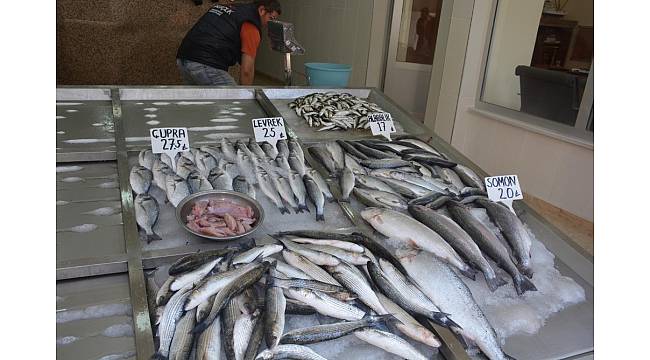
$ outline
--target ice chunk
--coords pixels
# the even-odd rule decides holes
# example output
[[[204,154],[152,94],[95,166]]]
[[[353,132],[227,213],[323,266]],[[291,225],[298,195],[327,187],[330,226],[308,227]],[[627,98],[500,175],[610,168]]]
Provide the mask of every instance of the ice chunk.
[[[131,324],[118,324],[107,327],[101,334],[108,337],[133,337],[134,335],[133,328]]]
[[[115,303],[113,304],[92,305],[83,309],[67,310],[58,311],[56,315],[56,323],[66,323],[72,321],[100,318],[114,316],[132,316],[132,311],[130,303]]]
[[[64,172],[74,172],[79,171],[83,169],[83,167],[79,166],[58,166],[56,167],[56,171],[57,173]]]
[[[134,351],[131,351],[127,352],[107,355],[100,358],[97,360],[121,360],[134,358],[136,356],[136,352]]]
[[[79,340],[79,338],[75,336],[64,336],[66,337],[57,338],[56,341],[56,345],[58,346],[67,345]]]
[[[85,214],[99,216],[108,216],[116,214],[120,212],[122,208],[112,207],[101,207],[103,208],[98,208],[91,211],[85,212],[81,214]]]
[[[90,232],[95,230],[99,227],[95,224],[83,224],[75,226],[69,228],[61,229],[57,229],[57,232],[74,232],[81,233]]]

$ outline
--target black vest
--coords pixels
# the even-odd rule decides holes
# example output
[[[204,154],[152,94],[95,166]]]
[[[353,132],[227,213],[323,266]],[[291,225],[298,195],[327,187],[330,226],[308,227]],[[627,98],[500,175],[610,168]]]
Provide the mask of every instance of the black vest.
[[[237,5],[215,5],[205,14],[199,20],[185,36],[177,52],[177,58],[201,63],[209,66],[227,71],[229,67],[241,61],[241,43],[240,32],[244,21],[254,24],[259,31],[261,27],[261,20],[255,4],[239,4]]]

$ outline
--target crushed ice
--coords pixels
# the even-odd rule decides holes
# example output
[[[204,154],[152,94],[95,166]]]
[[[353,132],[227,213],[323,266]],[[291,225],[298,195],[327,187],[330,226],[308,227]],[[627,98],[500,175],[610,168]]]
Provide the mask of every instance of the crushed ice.
[[[132,316],[132,309],[130,303],[115,303],[113,304],[92,305],[83,309],[71,310],[65,310],[57,311],[56,316],[56,320],[57,324],[81,320],[94,319],[115,316]]]
[[[97,229],[99,225],[93,224],[83,224],[75,226],[69,228],[61,229],[57,229],[57,232],[69,232],[84,233],[93,231]]]
[[[233,113],[232,114],[232,115],[239,116],[244,116],[247,114],[243,112],[235,112]]]
[[[151,104],[158,106],[163,106],[168,105],[171,103],[167,102],[154,102]]]
[[[78,110],[76,109],[69,109],[67,110],[66,111],[66,112],[71,113],[78,112]]]
[[[74,172],[79,171],[83,169],[83,167],[79,166],[58,166],[56,167],[56,171],[57,173],[64,172]]]
[[[116,214],[120,212],[120,208],[116,207],[101,207],[103,208],[98,208],[91,211],[85,212],[81,214],[85,214],[97,216],[108,216]]]
[[[75,336],[64,336],[66,337],[57,338],[56,340],[56,344],[57,346],[66,345],[70,344],[78,340],[79,340],[79,338]]]
[[[104,126],[104,124],[102,123],[93,123],[92,126],[97,127]]]
[[[150,112],[154,112],[158,110],[158,108],[145,108],[142,110]]]
[[[155,118],[158,116],[155,114],[145,114],[144,116],[148,118]]]
[[[56,201],[56,206],[59,206],[66,205],[70,202],[66,201],[60,200],[58,201]]]
[[[152,126],[160,124],[160,121],[154,120],[149,120],[151,121],[148,121],[145,123]]]
[[[110,326],[103,331],[102,335],[109,337],[133,337],[134,333],[132,325],[127,323],[128,324],[118,324]]]
[[[134,351],[131,351],[127,352],[115,354],[112,354],[104,356],[96,360],[121,360],[134,358],[136,356],[136,352]]]
[[[56,133],[60,135],[65,134],[65,131],[57,131]]]
[[[231,107],[230,110],[239,111],[244,110],[240,107]]]
[[[60,181],[64,182],[69,183],[81,182],[85,180],[84,179],[80,177],[67,177],[60,180]]]
[[[101,188],[107,189],[118,188],[119,186],[118,182],[112,181],[114,182],[105,182],[97,185],[96,187]]]
[[[61,116],[57,115],[56,118],[57,119],[65,119],[66,117],[65,116]]]
[[[181,102],[176,102],[177,105],[205,105],[214,104],[214,102],[208,101],[179,101]]]

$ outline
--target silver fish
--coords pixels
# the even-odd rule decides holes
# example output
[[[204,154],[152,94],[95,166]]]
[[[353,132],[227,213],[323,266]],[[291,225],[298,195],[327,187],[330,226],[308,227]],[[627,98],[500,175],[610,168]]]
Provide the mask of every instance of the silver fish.
[[[400,196],[390,192],[381,191],[357,188],[354,188],[354,192],[358,199],[367,206],[376,207],[384,207],[396,210],[406,210],[408,205],[406,201]]]
[[[251,263],[244,266],[215,274],[209,276],[198,282],[191,292],[186,302],[184,309],[187,310],[194,308],[198,306],[216,294],[222,289],[233,281],[239,276],[249,270],[257,266],[257,263]]]
[[[298,142],[297,140],[292,138],[287,141],[290,152],[294,152],[303,163],[305,162],[304,152],[303,152],[302,148]]]
[[[153,170],[153,164],[156,159],[158,156],[157,155],[153,153],[151,149],[146,149],[148,150],[143,150],[139,152],[138,157],[139,164],[149,170]]]
[[[287,249],[297,253],[303,256],[315,264],[320,266],[329,265],[337,265],[341,262],[337,258],[329,254],[318,251],[312,250],[304,245],[292,242],[292,241],[286,238],[277,238]]]
[[[308,280],[313,279],[308,275],[301,270],[284,262],[280,260],[276,260],[276,268],[278,272],[285,275],[290,278],[304,279]]]
[[[381,180],[375,177],[361,174],[357,174],[355,178],[355,183],[360,186],[368,189],[382,191],[397,194],[393,189]]]
[[[336,339],[349,334],[356,330],[368,327],[373,327],[384,321],[386,317],[378,316],[367,316],[362,319],[357,321],[348,321],[296,329],[288,332],[283,335],[280,341],[281,344],[296,344],[301,345],[321,342]]]
[[[290,153],[290,152],[287,141],[283,139],[281,139],[276,143],[276,147],[278,152],[278,156],[284,157],[288,157]]]
[[[265,335],[267,347],[271,348],[278,345],[281,337],[284,331],[286,303],[286,300],[282,289],[274,284],[274,277],[277,276],[275,268],[270,268],[267,277],[267,283],[265,295],[265,309],[264,313],[265,331]]]
[[[288,180],[283,177],[277,177],[275,182],[278,192],[284,201],[292,207],[296,213],[298,212],[302,212],[302,209],[298,205],[295,198],[290,184]]]
[[[235,149],[233,145],[228,139],[224,137],[225,138],[221,138],[220,143],[221,152],[223,153],[223,158],[228,161],[231,162],[235,162],[236,160],[236,153]]]
[[[233,180],[228,173],[217,167],[212,169],[211,169],[208,175],[207,180],[209,182],[213,189],[220,190],[233,190]]]
[[[221,160],[224,156],[220,149],[218,147],[208,146],[202,146],[199,148],[202,152],[207,153],[212,156],[217,163]]]
[[[430,145],[418,139],[412,138],[401,138],[403,139],[399,139],[399,142],[408,144],[409,145],[416,147],[439,156],[442,155],[442,154]]]
[[[176,291],[189,285],[193,286],[203,279],[223,258],[217,258],[207,263],[192,271],[178,275],[175,280],[171,285],[170,288],[172,291]]]
[[[316,183],[325,197],[329,202],[334,201],[333,195],[332,194],[325,180],[320,174],[319,172],[314,169],[310,168],[306,169],[306,174],[310,176]]]
[[[256,155],[260,158],[264,159],[267,155],[266,154],[260,146],[255,140],[256,139],[251,138],[248,144],[248,148]]]
[[[485,186],[482,179],[470,168],[460,164],[452,168],[456,173],[466,185],[472,187],[479,188],[485,192]]]
[[[341,263],[336,266],[327,266],[326,269],[332,276],[346,288],[358,296],[358,299],[376,312],[382,314],[387,313],[385,309],[379,300],[376,294],[366,280],[362,273],[357,269],[346,263]]]
[[[223,348],[227,359],[231,360],[235,360],[235,348],[234,329],[237,318],[241,317],[241,312],[239,304],[239,298],[243,295],[239,295],[229,300],[220,316],[216,318],[214,324],[218,318],[221,320],[221,328]]]
[[[257,180],[263,193],[265,194],[268,199],[272,201],[279,210],[281,214],[289,214],[290,212],[283,203],[280,196],[273,183],[270,175],[263,170],[262,168],[258,167],[256,172]]]
[[[174,293],[170,288],[172,282],[176,280],[174,276],[169,276],[158,290],[156,296],[156,305],[161,306],[165,305]]]
[[[261,146],[266,155],[272,159],[276,159],[278,156],[278,151],[274,145],[270,143],[266,142],[265,142],[261,144]]]
[[[482,271],[485,277],[486,283],[491,291],[495,291],[498,287],[507,284],[502,278],[497,276],[494,270],[481,252],[481,251],[470,235],[456,222],[443,215],[439,214],[432,209],[419,205],[409,205],[409,212],[413,217],[437,233],[461,255],[471,264]],[[460,219],[465,219],[472,214],[468,212],[461,214],[466,211],[461,208],[454,208],[460,212]],[[458,217],[453,218],[458,219]]]
[[[261,352],[255,359],[258,360],[285,359],[312,360],[327,360],[327,359],[319,355],[309,348],[304,346],[292,344],[285,344],[283,345],[279,345],[271,349],[267,349]]]
[[[208,190],[213,190],[213,186],[200,172],[194,171],[188,176],[187,181],[191,193],[195,193]]]
[[[134,204],[135,215],[137,224],[145,231],[147,242],[151,242],[153,240],[161,240],[160,236],[159,236],[152,230],[158,220],[159,212],[159,206],[155,198],[147,194],[140,194],[135,197]]]
[[[497,225],[512,248],[516,260],[521,271],[530,278],[533,274],[530,251],[532,244],[532,240],[527,230],[519,218],[503,205],[491,201],[487,199],[478,199],[475,202],[486,209],[489,217]]]
[[[372,328],[367,328],[365,329],[354,331],[354,335],[360,339],[391,353],[395,354],[402,358],[409,360],[427,360],[427,357],[425,356],[405,340],[394,334]]]
[[[166,164],[159,159],[155,159],[152,171],[154,184],[162,190],[165,191],[166,189],[166,179],[168,175],[174,174],[173,170]]]
[[[189,286],[176,292],[169,300],[166,305],[158,328],[159,340],[159,347],[157,352],[154,356],[158,358],[168,358],[172,341],[175,331],[177,322],[181,317],[183,313],[183,305],[189,293]]]
[[[198,169],[194,163],[190,160],[184,157],[180,157],[176,165],[176,174],[185,179],[194,171],[198,171]]]
[[[240,175],[236,176],[231,182],[233,190],[247,195],[254,199],[256,198],[256,192],[254,186],[248,183],[244,177]]]
[[[285,261],[290,265],[298,269],[308,275],[312,279],[327,283],[334,285],[340,286],[342,285],[331,276],[331,275],[321,268],[313,263],[303,256],[292,251],[282,250],[282,255]]]
[[[306,204],[306,198],[307,192],[305,186],[299,173],[291,170],[288,174],[288,178],[289,184],[293,193],[297,200],[298,209],[299,213],[305,211],[310,212],[308,207]]]
[[[408,198],[416,198],[431,194],[431,191],[427,189],[417,185],[404,181],[391,178],[381,178],[381,180],[392,188],[396,192]]]
[[[316,208],[316,221],[324,221],[324,211],[325,197],[320,188],[314,179],[309,175],[303,175],[303,181],[309,197],[314,204]]]
[[[312,146],[308,148],[308,152],[320,163],[328,170],[329,174],[336,174],[340,170],[337,165],[329,151],[325,147],[321,146]]]
[[[252,314],[242,314],[235,322],[233,331],[234,337],[234,346],[235,360],[243,360],[247,348],[257,322],[261,320],[259,311]]]
[[[455,171],[451,169],[438,166],[433,167],[440,178],[452,184],[456,189],[460,190],[465,187],[464,183]]]
[[[304,176],[306,172],[306,168],[304,163],[305,162],[300,160],[300,159],[295,152],[291,152],[288,157],[288,162],[290,165],[291,169],[297,172],[302,176]]]
[[[196,162],[196,166],[203,177],[207,177],[211,170],[217,167],[217,160],[213,156],[206,152],[200,151],[197,154]]]
[[[160,160],[171,168],[174,169],[176,164],[176,160],[180,158],[180,153],[178,153],[175,157],[175,159],[171,159],[169,155],[166,153],[161,153],[160,156]]]
[[[190,195],[190,190],[189,186],[185,180],[181,177],[177,175],[168,175],[166,181],[166,190],[167,198],[171,204],[175,207],[186,197]]]
[[[297,243],[306,244],[325,245],[342,249],[351,252],[359,253],[363,253],[365,249],[363,246],[351,242],[334,239],[321,239],[302,237],[295,237],[290,240]]]
[[[466,231],[468,235],[474,240],[481,250],[493,259],[505,270],[510,274],[513,279],[514,286],[518,294],[520,295],[527,291],[535,291],[537,287],[520,273],[517,267],[513,262],[507,249],[496,236],[492,231],[471,214],[470,210],[462,205],[451,201],[448,206],[448,210],[455,221],[454,225],[459,226]],[[445,234],[439,232],[444,238]]]
[[[360,164],[358,160],[351,155],[346,153],[344,155],[344,165],[349,168],[353,171],[355,175],[366,175],[367,173],[366,169],[361,165]]]
[[[452,315],[454,320],[460,327],[452,330],[477,344],[480,349],[489,359],[496,360],[511,359],[500,349],[500,343],[494,330],[472,296],[471,292],[450,266],[434,256],[425,252],[421,252],[415,256],[401,258],[400,261],[406,269],[410,278],[414,280],[420,289],[444,312]]]
[[[278,156],[275,161],[279,168],[283,169],[285,173],[296,172],[296,171],[292,169],[287,156]]]
[[[200,322],[204,320],[210,312],[214,298],[215,294],[211,296],[202,302],[197,306],[196,307],[196,318],[197,322]],[[187,301],[191,301],[189,299],[189,297]],[[192,296],[190,293],[190,297]],[[186,306],[184,307],[187,307],[187,303]]]
[[[354,306],[336,299],[324,293],[304,288],[290,288],[286,290],[287,296],[300,301],[312,307],[321,314],[339,319],[348,320],[360,320],[365,316],[365,312]]]
[[[402,241],[406,245],[414,246],[432,253],[456,267],[465,275],[472,279],[475,279],[475,271],[464,262],[451,246],[446,243],[442,237],[426,226],[409,216],[393,210],[378,208],[367,208],[361,211],[361,216],[374,228],[385,236]]]
[[[194,326],[196,322],[196,310],[187,311],[179,320],[176,325],[172,342],[170,348],[169,359],[178,360],[184,360],[188,359],[191,351],[194,336],[190,331]]]
[[[354,188],[355,182],[355,175],[350,168],[345,167],[341,172],[340,179],[339,177],[342,196],[342,201],[349,202],[349,197],[351,193]]]
[[[441,342],[439,340],[431,331],[424,327],[415,319],[402,308],[380,292],[377,292],[377,296],[388,313],[393,315],[399,321],[395,325],[403,334],[414,340],[418,341],[431,347],[437,348],[441,346]]]
[[[365,265],[370,259],[363,254],[346,250],[333,246],[321,244],[305,244],[304,246],[312,250],[328,254],[333,256],[338,259],[342,260],[347,263],[354,265]]]
[[[218,317],[207,329],[200,334],[197,341],[196,360],[220,360],[221,350],[221,325],[220,320]]]
[[[136,194],[142,194],[147,193],[151,185],[153,179],[153,175],[150,170],[143,166],[136,166],[131,169],[129,177],[131,187]]]
[[[240,253],[232,259],[232,265],[243,264],[247,264],[251,262],[259,257],[264,258],[268,257],[274,254],[279,253],[283,249],[282,245],[274,244],[268,244],[264,245],[261,245]]]
[[[325,147],[330,154],[335,163],[335,167],[340,170],[346,167],[345,153],[342,147],[335,141],[329,141],[325,143]]]

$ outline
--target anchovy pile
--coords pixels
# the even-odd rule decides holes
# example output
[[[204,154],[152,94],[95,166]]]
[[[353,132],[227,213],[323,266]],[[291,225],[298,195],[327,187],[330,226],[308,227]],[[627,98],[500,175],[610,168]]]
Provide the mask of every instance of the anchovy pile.
[[[510,275],[515,290],[520,296],[527,291],[536,291],[535,285],[529,280],[533,275],[530,263],[531,238],[520,219],[506,207],[501,204],[490,201],[486,196],[483,180],[469,168],[451,161],[446,155],[424,142],[414,138],[402,137],[392,142],[377,140],[347,141],[339,140],[311,147],[307,150],[317,158],[334,177],[338,177],[343,201],[348,201],[349,194],[354,194],[358,200],[369,207],[361,213],[362,217],[380,233],[393,239],[398,239],[411,246],[431,253],[469,278],[474,279],[477,272],[483,273],[489,290],[493,291],[509,282],[498,275],[488,259],[492,260]],[[494,233],[471,213],[470,208],[473,204],[485,208],[490,218],[501,229],[499,234]],[[509,249],[498,237],[502,236],[508,241]]]
[[[255,246],[251,243],[188,255],[178,260],[169,267],[167,279],[158,290],[150,277],[148,287],[151,320],[157,327],[158,347],[154,359],[188,359],[192,352],[199,359],[219,359],[222,347],[228,359],[325,359],[306,345],[353,335],[384,350],[406,359],[427,359],[424,355],[411,344],[410,339],[437,349],[441,344],[431,330],[429,321],[458,330],[462,329],[449,314],[444,313],[412,282],[397,258],[373,239],[359,233],[329,233],[305,230],[279,233],[272,236],[278,243]],[[286,316],[293,314],[318,314],[334,318],[326,324],[287,331],[285,327]]]
[[[138,154],[139,165],[131,168],[130,179],[131,186],[136,195],[136,214],[139,224],[146,233],[148,240],[160,239],[150,228],[154,226],[159,212],[158,204],[149,204],[154,198],[145,196],[153,184],[165,192],[168,202],[175,207],[186,197],[193,193],[208,190],[234,190],[255,198],[260,191],[283,213],[310,211],[306,201],[312,201],[316,210],[316,219],[320,221],[324,220],[325,199],[332,200],[332,195],[327,184],[318,172],[306,165],[303,151],[297,140],[279,140],[275,147],[269,143],[258,144],[254,139],[239,139],[234,143],[223,137],[218,145],[193,148],[187,152],[179,153],[174,161],[165,154],[153,154],[151,150],[143,150]]]
[[[347,93],[341,93],[330,92],[326,93],[315,93],[297,98],[289,103],[289,107],[295,111],[297,115],[301,117],[308,123],[310,127],[322,127],[317,131],[336,130],[361,129],[367,129],[370,127],[367,115],[371,113],[383,112],[383,110],[376,104],[357,97]]]

